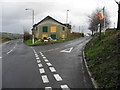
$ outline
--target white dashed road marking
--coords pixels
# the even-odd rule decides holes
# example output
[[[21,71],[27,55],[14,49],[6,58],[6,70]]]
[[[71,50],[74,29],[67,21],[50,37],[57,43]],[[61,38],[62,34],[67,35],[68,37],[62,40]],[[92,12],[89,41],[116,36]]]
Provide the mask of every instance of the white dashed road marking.
[[[62,78],[58,75],[60,74],[54,74],[55,79],[58,81],[62,81]]]
[[[39,70],[41,74],[45,73],[45,72],[44,68],[43,68],[39,69]]]
[[[39,65],[38,63],[38,67],[42,67],[44,66],[40,63]]]
[[[40,63],[42,61],[38,60],[37,59],[37,63]]]
[[[52,72],[56,72],[55,68],[53,67],[49,67],[50,71]]]
[[[43,57],[43,59],[46,59],[46,57]]]
[[[35,58],[38,59],[39,59],[39,57]]]
[[[52,64],[50,63],[45,63],[49,66],[52,66]]]
[[[1,56],[0,59],[2,58]]]
[[[35,54],[36,57],[39,57],[37,56],[39,55]]]
[[[42,54],[42,52],[39,53]]]
[[[49,62],[48,59],[43,60],[46,62]]]
[[[44,57],[44,55],[40,55],[43,57]]]
[[[36,51],[33,49],[34,52],[37,60],[38,66],[40,68],[39,71],[41,75],[42,79],[43,83],[49,83],[49,81],[47,75],[43,75],[41,74],[45,74],[45,71],[42,64],[40,63],[41,61],[39,58],[39,57]],[[56,72],[55,68],[51,66],[53,65],[52,64],[48,62],[50,61],[47,59],[46,58],[43,54],[44,53],[40,52],[41,55],[48,66],[51,72],[54,72],[52,73]],[[62,81],[62,79],[59,74],[53,74],[53,75],[57,82],[58,81]],[[66,85],[61,85],[61,89],[64,90],[70,90],[68,86]],[[52,90],[52,87],[45,87],[45,90]],[[69,52],[71,52],[72,48],[70,48]],[[0,56],[0,58],[1,58],[1,57]]]
[[[45,87],[45,90],[52,90],[52,87]]]
[[[49,81],[47,75],[42,75],[43,84],[44,83],[49,83]]]
[[[66,85],[61,85],[62,90],[70,90],[70,88]]]

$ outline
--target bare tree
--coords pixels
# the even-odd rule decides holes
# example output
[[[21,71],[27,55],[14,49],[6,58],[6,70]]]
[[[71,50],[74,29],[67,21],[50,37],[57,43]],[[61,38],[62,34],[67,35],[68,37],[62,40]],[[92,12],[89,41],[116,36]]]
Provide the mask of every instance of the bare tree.
[[[98,23],[99,25],[101,21],[101,27],[103,30],[104,26],[104,19],[100,21],[98,15],[98,13],[102,10],[100,9],[96,9],[92,14],[88,16],[89,22],[89,28],[92,32],[92,36],[93,35],[95,31],[96,33],[98,29]],[[105,27],[108,27],[110,23],[109,16],[108,17],[108,12],[106,10],[104,14],[105,22]]]

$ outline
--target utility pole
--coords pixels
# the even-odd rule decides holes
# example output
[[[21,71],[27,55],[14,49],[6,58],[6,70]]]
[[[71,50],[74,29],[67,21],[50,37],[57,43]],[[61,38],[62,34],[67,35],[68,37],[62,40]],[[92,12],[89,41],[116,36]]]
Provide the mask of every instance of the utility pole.
[[[33,29],[34,21],[34,10],[32,9],[27,8],[27,9],[24,10],[31,10],[32,12],[32,27]],[[32,31],[32,44],[34,44],[34,33]]]
[[[69,10],[67,10],[66,15],[66,22],[67,34],[67,39],[69,35],[68,34],[68,27],[70,26],[67,26],[68,22],[68,14]]]
[[[68,19],[68,14],[69,10],[67,10],[66,15],[66,25],[67,27]]]
[[[114,31],[115,29],[115,21],[114,23]]]
[[[101,22],[100,20],[100,25],[99,36],[99,40],[101,40]]]
[[[80,25],[79,27],[79,34],[80,32]]]
[[[118,4],[118,19],[117,26],[117,30],[120,30],[120,0],[115,1],[117,0],[114,1]]]

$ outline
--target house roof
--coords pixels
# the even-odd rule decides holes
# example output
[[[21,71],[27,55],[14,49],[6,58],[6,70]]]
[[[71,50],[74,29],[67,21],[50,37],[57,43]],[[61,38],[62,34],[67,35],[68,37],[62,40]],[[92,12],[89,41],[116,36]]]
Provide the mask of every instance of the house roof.
[[[41,23],[45,20],[51,19],[60,24],[68,27],[70,27],[72,26],[68,24],[64,24],[60,22],[49,16],[46,17],[36,24],[33,25],[33,28],[40,24]]]

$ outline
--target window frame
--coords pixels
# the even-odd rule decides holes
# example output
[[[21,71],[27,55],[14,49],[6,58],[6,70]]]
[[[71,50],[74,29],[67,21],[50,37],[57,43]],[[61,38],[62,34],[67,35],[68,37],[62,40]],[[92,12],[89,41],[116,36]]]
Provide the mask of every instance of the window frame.
[[[65,27],[62,27],[62,31],[65,31]]]
[[[51,34],[52,33],[56,33],[57,31],[57,27],[55,26],[51,26],[50,29]],[[55,28],[54,29],[54,30],[51,29]]]
[[[48,27],[49,26],[43,26],[42,28],[42,32],[49,32],[48,31]],[[46,31],[45,30],[44,28],[47,28]]]

